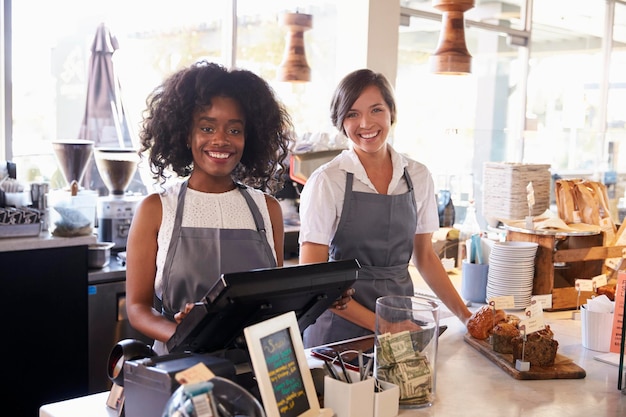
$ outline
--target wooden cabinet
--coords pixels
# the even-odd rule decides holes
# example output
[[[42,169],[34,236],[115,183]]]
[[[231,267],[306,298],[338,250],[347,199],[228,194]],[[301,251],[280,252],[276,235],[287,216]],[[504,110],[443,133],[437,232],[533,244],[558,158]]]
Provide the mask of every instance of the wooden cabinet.
[[[514,230],[508,229],[507,234],[507,240],[512,241],[537,242],[538,246],[535,262],[535,270],[532,295],[539,295],[552,294],[552,310],[576,309],[579,304],[584,304],[593,292],[578,292],[575,286],[575,280],[580,278],[587,279],[592,278],[604,272],[604,260],[608,258],[621,257],[625,246],[603,246],[604,238],[604,233],[590,234],[570,234],[564,233],[554,234]]]

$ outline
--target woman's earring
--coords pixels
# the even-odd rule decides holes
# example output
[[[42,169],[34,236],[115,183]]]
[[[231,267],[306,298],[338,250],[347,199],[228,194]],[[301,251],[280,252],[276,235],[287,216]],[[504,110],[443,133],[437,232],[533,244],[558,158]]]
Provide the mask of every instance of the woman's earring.
[[[187,149],[190,149],[190,145],[188,142],[186,145]]]

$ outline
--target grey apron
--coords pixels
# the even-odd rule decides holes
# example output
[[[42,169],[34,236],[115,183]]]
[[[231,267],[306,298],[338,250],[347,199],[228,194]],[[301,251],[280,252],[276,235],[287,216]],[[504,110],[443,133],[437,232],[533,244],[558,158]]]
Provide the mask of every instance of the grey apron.
[[[256,204],[243,185],[237,184],[239,190],[244,197],[255,221],[256,230],[246,229],[231,229],[182,227],[182,222],[187,181],[182,184],[179,194],[174,225],[169,247],[164,266],[163,276],[162,313],[170,319],[188,303],[199,301],[217,281],[222,274],[276,266],[276,261],[272,249],[267,240],[263,218]]]
[[[353,299],[374,312],[377,297],[388,295],[414,295],[413,283],[408,270],[408,266],[413,252],[413,241],[417,224],[417,212],[411,180],[405,168],[404,177],[410,191],[396,196],[352,191],[353,173],[347,173],[345,195],[343,208],[337,231],[331,242],[329,252],[330,260],[358,259],[362,267],[354,286],[355,292]],[[346,339],[368,335],[371,331],[350,322],[327,310],[310,326],[304,332],[304,347],[311,347]]]

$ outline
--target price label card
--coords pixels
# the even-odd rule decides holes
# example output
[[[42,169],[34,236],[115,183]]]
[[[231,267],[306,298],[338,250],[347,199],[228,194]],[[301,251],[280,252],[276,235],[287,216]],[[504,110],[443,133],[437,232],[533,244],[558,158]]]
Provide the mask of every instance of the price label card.
[[[488,304],[494,308],[499,309],[510,309],[515,308],[514,296],[499,296],[497,297],[492,297],[488,299]]]
[[[593,283],[595,288],[597,289],[597,288],[602,286],[607,285],[608,282],[606,274],[601,274],[594,277],[593,276],[592,281]]]
[[[585,291],[592,292],[594,291],[594,287],[593,280],[589,279],[576,279],[575,282],[575,287],[576,291],[580,292]]]
[[[534,301],[542,305],[542,309],[547,309],[552,308],[552,294],[546,294],[542,295],[533,295],[531,298],[531,302]]]
[[[198,363],[198,364],[179,372],[175,374],[176,381],[182,385],[186,384],[202,382],[203,381],[207,381],[211,379],[215,376],[213,372],[203,363]]]
[[[520,320],[519,325],[520,330],[524,330],[527,334],[537,332],[541,330],[545,329],[546,326],[543,321],[543,317],[538,319],[531,317],[531,318]]]
[[[542,305],[539,303],[535,301],[531,300],[531,302],[529,306],[525,308],[525,316],[530,317],[543,317],[543,312]]]
[[[540,303],[535,302],[531,302],[531,305],[525,309],[525,313],[524,317],[520,322],[520,328],[524,325],[524,330],[527,334],[542,330],[545,328],[545,324],[543,315],[543,311]]]

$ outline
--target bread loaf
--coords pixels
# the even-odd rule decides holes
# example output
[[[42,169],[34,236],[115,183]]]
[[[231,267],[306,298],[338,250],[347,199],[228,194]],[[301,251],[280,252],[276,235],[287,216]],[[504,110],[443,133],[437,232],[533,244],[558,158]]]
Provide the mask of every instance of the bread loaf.
[[[554,339],[554,335],[548,324],[545,329],[530,334],[526,336],[525,347],[524,344],[523,335],[515,337],[511,340],[513,357],[514,361],[520,359],[530,363],[531,366],[536,366],[545,367],[554,365],[559,343]]]
[[[472,314],[472,315],[468,321],[467,326],[468,331],[472,337],[482,340],[487,339],[491,333],[494,326],[499,323],[505,321],[507,316],[504,310],[494,310],[490,305],[485,305]]]
[[[498,324],[494,327],[491,335],[492,345],[494,351],[500,353],[505,353],[509,354],[513,352],[512,343],[512,339],[519,336],[520,332],[516,324],[507,321]]]

